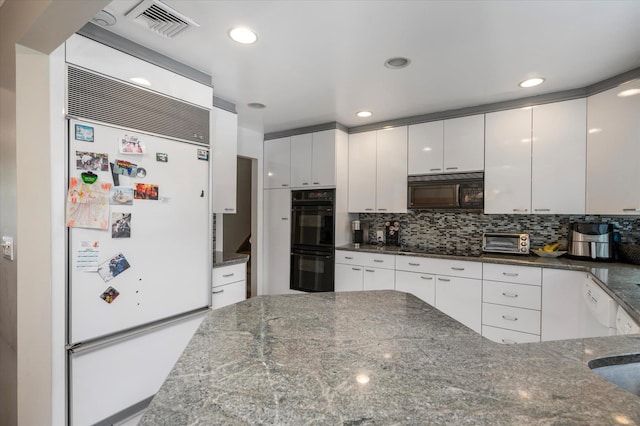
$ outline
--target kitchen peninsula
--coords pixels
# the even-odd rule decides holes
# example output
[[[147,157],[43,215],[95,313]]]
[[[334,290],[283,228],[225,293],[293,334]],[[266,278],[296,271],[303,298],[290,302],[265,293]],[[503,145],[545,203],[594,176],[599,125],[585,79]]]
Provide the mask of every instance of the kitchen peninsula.
[[[589,360],[602,356],[639,351],[640,335],[569,340],[517,345],[502,345],[491,342],[412,295],[395,291],[369,291],[364,292],[266,296],[250,299],[209,313],[149,407],[139,425],[234,424],[463,424],[640,424],[640,399],[592,373],[586,365]]]

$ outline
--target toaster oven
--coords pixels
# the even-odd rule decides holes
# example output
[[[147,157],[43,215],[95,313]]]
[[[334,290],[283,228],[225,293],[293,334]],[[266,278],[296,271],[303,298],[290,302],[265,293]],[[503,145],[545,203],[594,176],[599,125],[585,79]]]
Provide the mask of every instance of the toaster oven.
[[[482,248],[484,252],[489,252],[511,254],[529,254],[530,250],[530,241],[529,234],[523,233],[483,233],[483,246]]]

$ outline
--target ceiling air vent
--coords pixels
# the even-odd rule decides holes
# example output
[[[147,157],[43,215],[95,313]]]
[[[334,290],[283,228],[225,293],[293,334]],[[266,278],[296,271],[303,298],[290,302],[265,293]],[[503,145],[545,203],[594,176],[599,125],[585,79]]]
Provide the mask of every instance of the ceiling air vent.
[[[184,31],[194,27],[200,27],[196,22],[163,3],[158,0],[143,0],[135,7],[124,16],[147,27],[151,30],[167,38],[173,38]]]

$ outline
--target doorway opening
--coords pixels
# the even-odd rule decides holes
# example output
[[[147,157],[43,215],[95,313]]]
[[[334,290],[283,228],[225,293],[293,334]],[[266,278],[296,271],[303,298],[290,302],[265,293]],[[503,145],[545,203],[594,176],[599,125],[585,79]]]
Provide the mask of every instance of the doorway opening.
[[[237,157],[237,175],[236,214],[225,214],[223,220],[223,252],[228,253],[238,253],[250,255],[247,265],[247,298],[257,295],[256,276],[255,269],[257,264],[256,259],[255,219],[256,214],[257,192],[256,187],[257,183],[256,174],[253,169],[257,167],[257,160],[243,157]]]

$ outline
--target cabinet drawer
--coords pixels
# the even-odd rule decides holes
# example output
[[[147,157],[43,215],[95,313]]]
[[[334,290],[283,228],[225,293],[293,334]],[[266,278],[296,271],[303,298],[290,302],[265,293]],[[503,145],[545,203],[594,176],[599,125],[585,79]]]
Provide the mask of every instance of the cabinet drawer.
[[[483,303],[482,308],[482,324],[492,326],[539,335],[540,333],[540,311],[506,306],[487,303]]]
[[[412,256],[398,255],[396,258],[396,270],[413,272],[426,273],[433,273],[435,266],[433,265],[437,264],[437,260],[432,258]]]
[[[242,301],[246,299],[246,279],[241,281],[239,281],[214,288],[212,292],[212,309],[216,309],[235,303]]]
[[[396,270],[395,275],[395,284],[396,290],[406,292],[414,295],[429,304],[435,307],[435,276],[430,274],[401,271]]]
[[[541,310],[541,286],[517,284],[483,280],[483,302],[491,303],[531,309]]]
[[[540,342],[540,336],[532,334],[509,330],[490,326],[482,325],[482,335],[486,338],[492,341],[505,344],[528,343],[533,343]]]
[[[357,265],[363,265],[363,252],[345,251],[335,251],[335,262],[340,264]]]
[[[395,290],[395,273],[393,270],[379,268],[363,267],[363,290]]]
[[[487,280],[525,284],[541,286],[542,269],[538,267],[529,267],[499,264],[485,263],[483,266],[483,279]]]
[[[217,287],[223,285],[242,280],[246,280],[246,264],[244,263],[239,264],[215,268],[213,270],[213,287]]]
[[[480,279],[482,278],[482,262],[461,261],[444,259],[431,259],[433,270],[429,272],[439,275],[456,276],[456,277]]]
[[[395,269],[395,255],[382,254],[372,253],[361,253],[361,265],[369,267],[378,268],[391,269]]]

